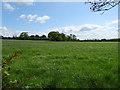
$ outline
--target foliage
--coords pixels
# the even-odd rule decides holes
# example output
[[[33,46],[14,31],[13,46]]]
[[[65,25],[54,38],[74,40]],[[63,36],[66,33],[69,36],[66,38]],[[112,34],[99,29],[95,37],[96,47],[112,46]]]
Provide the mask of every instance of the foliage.
[[[65,33],[60,33],[57,31],[52,31],[48,33],[48,38],[53,41],[76,41],[77,40],[75,35],[74,34],[70,34],[70,36],[63,34]]]
[[[53,31],[48,33],[48,38],[53,41],[57,41],[58,40],[59,32],[57,31]]]
[[[9,85],[9,79],[10,73],[9,73],[11,69],[11,67],[12,59],[19,56],[19,54],[17,53],[14,54],[9,56],[8,58],[2,59],[2,88],[7,88]]]
[[[43,35],[39,37],[42,39],[46,39],[47,38],[46,35]]]
[[[19,37],[20,39],[24,39],[24,40],[29,38],[28,32],[22,32]]]

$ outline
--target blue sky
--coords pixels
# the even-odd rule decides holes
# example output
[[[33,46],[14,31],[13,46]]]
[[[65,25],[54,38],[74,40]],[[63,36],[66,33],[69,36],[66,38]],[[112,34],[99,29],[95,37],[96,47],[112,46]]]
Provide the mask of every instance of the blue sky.
[[[118,7],[116,7],[108,11],[103,14],[100,13],[102,12],[96,12],[98,13],[93,12],[89,9],[91,5],[87,4],[87,5],[83,2],[33,2],[29,3],[25,2],[25,3],[6,2],[2,4],[2,24],[1,29],[3,33],[1,33],[5,36],[19,35],[22,31],[28,31],[30,35],[32,34],[36,34],[40,35],[45,34],[46,36],[48,32],[51,31],[56,31],[63,32],[67,34],[71,34],[70,33],[74,34],[80,39],[90,39],[99,38],[97,39],[106,38],[117,38],[117,29],[118,11]]]

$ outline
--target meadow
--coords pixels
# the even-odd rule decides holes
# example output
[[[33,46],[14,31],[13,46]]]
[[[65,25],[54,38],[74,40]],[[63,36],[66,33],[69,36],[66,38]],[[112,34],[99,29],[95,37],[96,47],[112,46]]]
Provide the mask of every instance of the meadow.
[[[2,43],[3,43],[2,52],[3,59],[15,53],[19,53],[19,57],[13,58],[12,60],[10,73],[9,80],[9,87],[14,88],[117,88],[118,86],[118,43],[116,42],[60,42],[29,40],[3,40]]]

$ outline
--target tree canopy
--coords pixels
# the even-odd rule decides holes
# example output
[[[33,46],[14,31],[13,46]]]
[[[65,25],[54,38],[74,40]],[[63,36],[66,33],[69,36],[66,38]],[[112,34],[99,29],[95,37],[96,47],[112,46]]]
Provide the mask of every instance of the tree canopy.
[[[21,39],[25,39],[29,38],[28,32],[22,32],[19,37]]]
[[[48,33],[48,36],[49,40],[54,41],[73,41],[77,40],[76,36],[74,34],[66,35],[64,33],[60,33],[57,31],[52,31]]]

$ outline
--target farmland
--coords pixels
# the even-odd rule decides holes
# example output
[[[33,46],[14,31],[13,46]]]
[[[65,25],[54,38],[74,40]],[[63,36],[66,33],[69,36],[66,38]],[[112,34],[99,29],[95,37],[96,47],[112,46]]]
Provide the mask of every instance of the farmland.
[[[25,88],[114,88],[118,87],[118,43],[116,42],[55,42],[49,41],[19,40],[3,40],[3,47],[2,53],[3,59],[8,57],[10,55],[15,53],[19,53],[19,57],[13,58],[12,60],[10,73],[9,80],[9,87],[18,88],[22,87]]]

